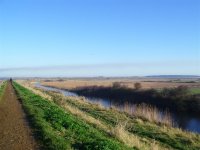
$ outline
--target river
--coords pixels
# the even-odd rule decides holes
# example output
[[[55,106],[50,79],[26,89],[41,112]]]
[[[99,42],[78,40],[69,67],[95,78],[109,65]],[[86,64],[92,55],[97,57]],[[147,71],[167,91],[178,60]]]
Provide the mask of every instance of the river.
[[[174,113],[170,112],[171,117],[173,121],[174,123],[175,121],[176,127],[182,128],[181,129],[193,132],[200,133],[200,116],[196,116],[189,114],[182,114]],[[103,106],[107,108],[109,108],[112,106],[114,106],[121,110],[123,110],[126,104],[126,102],[122,103],[114,103],[114,100],[103,98],[89,97],[85,97],[86,99],[87,100],[92,103],[99,103]],[[44,86],[37,82],[36,84],[35,82],[35,87],[50,91],[53,91],[61,93],[66,96],[82,96],[77,94],[66,90],[62,90],[57,88],[48,87]],[[135,104],[129,104],[129,107],[135,107]],[[159,113],[162,114],[162,113],[163,112]]]

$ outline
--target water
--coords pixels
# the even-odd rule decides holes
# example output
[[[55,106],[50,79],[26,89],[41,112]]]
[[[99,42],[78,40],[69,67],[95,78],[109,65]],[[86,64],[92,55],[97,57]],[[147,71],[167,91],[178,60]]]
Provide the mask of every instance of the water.
[[[40,88],[45,90],[50,91],[58,92],[66,96],[79,96],[75,93],[71,92],[68,91],[55,88],[42,86],[41,84],[37,82],[36,84],[35,82],[35,87]]]
[[[181,114],[175,113],[177,114],[170,112],[171,116],[177,127],[181,128],[181,129],[190,131],[198,133],[200,133],[200,116],[196,116],[188,114]],[[103,98],[89,97],[85,97],[86,99],[87,100],[92,103],[98,103],[107,108],[109,108],[112,106],[114,106],[120,110],[122,110],[127,106],[126,102],[117,102],[117,104],[115,100],[114,100]],[[53,91],[61,93],[66,96],[78,96],[78,94],[72,92],[66,91],[68,90],[63,90],[56,88],[49,87],[43,86],[39,83],[35,83],[35,86],[42,89],[50,91]],[[135,105],[130,103],[128,105],[129,108],[134,109]],[[160,112],[160,116],[162,117],[163,112]]]

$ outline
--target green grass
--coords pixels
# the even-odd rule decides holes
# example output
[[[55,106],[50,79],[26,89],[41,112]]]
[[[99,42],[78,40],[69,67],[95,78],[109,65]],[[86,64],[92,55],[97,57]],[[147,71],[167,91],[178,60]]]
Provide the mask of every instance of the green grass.
[[[188,94],[195,95],[200,94],[200,88],[196,88],[198,87],[194,88],[189,88],[188,90]],[[157,92],[161,93],[163,90],[164,89],[156,89]]]
[[[137,118],[129,115],[125,113],[120,112],[114,109],[105,109],[93,104],[84,101],[66,97],[50,92],[45,92],[51,96],[53,101],[51,102],[41,97],[34,94],[30,91],[19,85],[15,83],[15,88],[18,94],[22,101],[23,106],[29,116],[28,117],[32,123],[32,125],[39,140],[43,146],[43,149],[56,149],[60,150],[65,149],[108,149],[113,150],[122,149],[130,149],[130,147],[127,147],[124,143],[120,141],[118,137],[112,136],[106,132],[100,127],[93,124],[80,116],[76,115],[69,111],[63,107],[66,105],[79,110],[83,112],[86,116],[95,118],[97,120],[108,127],[112,127],[114,128],[120,123],[128,122],[125,129],[126,130],[140,140],[142,146],[138,146],[140,147],[145,146],[144,149],[152,149],[151,143],[156,143],[159,147],[159,149],[163,149],[167,148],[169,149],[192,150],[200,150],[200,135],[189,132],[185,132],[179,129],[174,128],[165,126],[161,124],[150,122],[141,118]],[[142,149],[144,148],[137,148],[138,149]]]
[[[0,101],[1,99],[1,98],[5,89],[6,85],[6,82],[4,82],[0,84]]]
[[[200,88],[192,88],[190,89],[189,90],[192,95],[195,95],[200,94]]]
[[[87,102],[75,100],[65,97],[65,101],[67,105],[71,105],[87,113],[91,116],[97,119],[110,126],[114,126],[118,124],[118,122],[123,122],[128,121],[127,126],[127,130],[131,133],[141,138],[145,138],[148,141],[152,142],[152,140],[154,140],[162,146],[167,147],[170,149],[191,150],[199,150],[200,148],[200,135],[188,132],[184,132],[179,129],[174,128],[170,127],[164,127],[166,126],[153,123],[133,117],[125,113],[120,112],[114,109],[104,109],[96,105],[87,103]],[[46,92],[51,95],[55,101],[59,101],[58,100],[63,98],[61,95],[60,98],[57,94],[49,92]]]
[[[31,124],[31,125],[34,130],[35,135],[41,145],[42,149],[55,150],[77,149],[86,150],[126,150],[131,149],[113,137],[106,133],[85,122],[84,120],[65,111],[60,107],[52,102],[49,101],[35,94],[29,90],[14,82],[14,87],[20,99]]]

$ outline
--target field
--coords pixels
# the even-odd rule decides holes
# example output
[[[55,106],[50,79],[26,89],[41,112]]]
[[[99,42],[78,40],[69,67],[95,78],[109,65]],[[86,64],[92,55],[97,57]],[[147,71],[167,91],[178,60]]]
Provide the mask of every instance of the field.
[[[15,83],[15,87],[19,96],[21,97],[23,105],[26,111],[31,116],[30,120],[33,122],[33,128],[36,128],[41,141],[46,149],[121,149],[172,149],[199,149],[200,145],[199,143],[200,139],[199,135],[194,133],[186,132],[160,124],[153,123],[141,118],[130,116],[126,113],[122,113],[114,109],[105,109],[99,106],[100,105],[91,104],[81,99],[72,97],[64,97],[57,93],[39,90],[41,92],[51,96],[51,100],[45,99],[39,96],[37,96],[32,92]]]
[[[200,88],[191,88],[190,91],[193,95],[198,94],[200,94]]]
[[[134,88],[134,84],[137,82],[141,83],[142,87],[142,89],[149,89],[153,88],[153,89],[172,88],[177,87],[182,85],[187,86],[190,88],[200,88],[200,80],[198,79],[170,79],[160,78],[156,79],[148,78],[109,78],[111,79],[100,78],[82,79],[84,78],[80,79],[66,79],[60,80],[56,79],[42,80],[41,84],[48,86],[60,88],[65,89],[71,89],[83,87],[95,86],[99,86],[110,87],[112,86],[114,82],[118,82],[123,86],[131,88]]]
[[[2,103],[0,103],[0,118],[6,114],[6,121],[2,122],[1,123],[5,130],[0,131],[5,136],[0,139],[0,143],[4,142],[6,149],[13,149],[13,146],[21,149],[25,149],[28,147],[33,149],[56,150],[76,149],[85,150],[132,150],[166,150],[170,149],[191,150],[200,150],[200,135],[190,132],[183,131],[178,128],[174,128],[169,125],[144,118],[142,115],[130,114],[126,112],[122,112],[114,108],[104,108],[100,105],[87,102],[83,97],[77,97],[63,96],[61,93],[46,91],[36,88],[28,81],[18,81],[13,83],[5,82],[0,88],[0,94]],[[11,134],[4,134],[8,129]],[[16,131],[9,129],[15,126]],[[13,101],[11,108],[10,100]],[[14,140],[9,140],[14,137]]]

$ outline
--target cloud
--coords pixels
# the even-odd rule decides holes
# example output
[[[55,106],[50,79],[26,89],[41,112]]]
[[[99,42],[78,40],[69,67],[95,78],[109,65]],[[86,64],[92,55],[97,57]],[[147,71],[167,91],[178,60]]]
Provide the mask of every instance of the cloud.
[[[101,75],[106,76],[126,76],[139,75],[160,74],[200,74],[199,70],[200,70],[199,65],[197,62],[191,61],[165,61],[167,62],[164,61],[160,62],[142,62],[120,63],[111,63],[93,64],[71,65],[46,66],[32,67],[27,67],[5,68],[0,68],[0,76],[14,76],[18,77],[23,76],[23,77],[42,76],[97,76]]]

